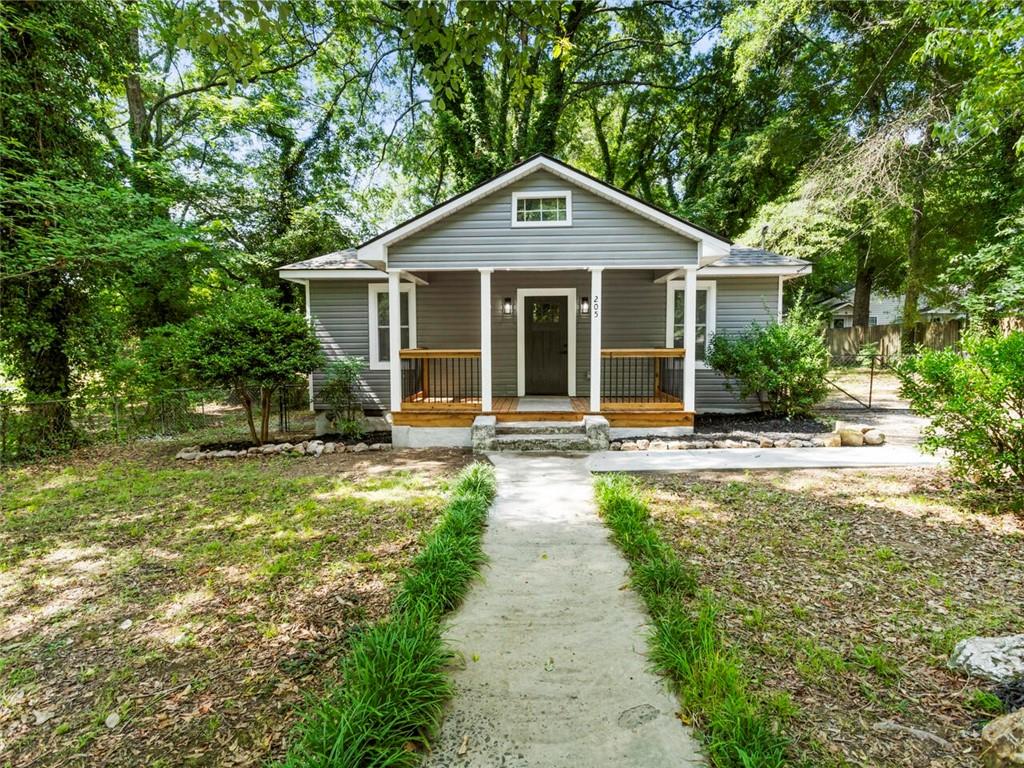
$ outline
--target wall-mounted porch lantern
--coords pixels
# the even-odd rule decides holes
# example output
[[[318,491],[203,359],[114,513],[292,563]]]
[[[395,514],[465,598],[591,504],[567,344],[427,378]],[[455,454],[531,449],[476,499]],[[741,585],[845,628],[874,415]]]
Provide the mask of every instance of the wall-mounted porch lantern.
[[[510,297],[504,297],[502,300],[502,314],[505,316],[511,316],[513,313],[513,299]]]
[[[580,299],[580,315],[589,315],[590,311],[590,300],[588,296],[582,296]]]

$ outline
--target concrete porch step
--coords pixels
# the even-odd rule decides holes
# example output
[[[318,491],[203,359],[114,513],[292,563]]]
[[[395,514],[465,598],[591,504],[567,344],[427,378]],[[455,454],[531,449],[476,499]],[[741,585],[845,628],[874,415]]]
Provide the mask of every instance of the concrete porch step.
[[[496,435],[564,435],[569,434],[586,435],[583,419],[576,421],[557,422],[541,421],[499,422],[496,426]]]
[[[591,451],[591,444],[585,433],[539,434],[535,433],[515,434],[497,434],[490,442],[490,450],[499,451]]]

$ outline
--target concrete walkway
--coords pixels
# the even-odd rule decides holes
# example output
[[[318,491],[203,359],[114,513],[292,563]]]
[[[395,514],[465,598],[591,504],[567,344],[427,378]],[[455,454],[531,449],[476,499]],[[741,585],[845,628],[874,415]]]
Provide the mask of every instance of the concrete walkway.
[[[491,562],[448,627],[447,638],[464,657],[464,667],[452,673],[456,693],[427,766],[575,768],[689,766],[703,765],[695,738],[676,716],[679,705],[649,668],[645,655],[646,617],[638,597],[626,588],[627,566],[596,514],[590,474],[582,457],[494,454],[499,493],[490,514],[483,545]]]
[[[932,466],[941,463],[941,457],[922,454],[915,447],[903,445],[886,445],[875,447],[828,448],[758,448],[712,449],[677,451],[656,451],[606,452],[591,454],[587,460],[588,470],[595,472],[674,472],[722,470],[794,469],[923,466]]]

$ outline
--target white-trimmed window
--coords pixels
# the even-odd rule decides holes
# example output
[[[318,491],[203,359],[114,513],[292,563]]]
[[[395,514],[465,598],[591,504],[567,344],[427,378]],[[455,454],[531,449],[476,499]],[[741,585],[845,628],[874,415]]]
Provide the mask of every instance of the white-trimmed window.
[[[572,193],[566,189],[558,191],[546,191],[512,192],[512,227],[519,227],[572,226]]]
[[[369,368],[378,370],[390,368],[390,331],[389,296],[387,284],[369,284]],[[400,343],[401,348],[412,348],[416,346],[416,309],[414,284],[401,284],[400,289],[401,308]]]
[[[705,359],[708,345],[715,332],[716,304],[716,291],[717,283],[713,281],[696,281],[696,304],[695,349],[687,350],[687,354],[693,354],[697,368],[706,368]],[[669,281],[668,286],[667,336],[666,347],[685,348],[685,281]]]

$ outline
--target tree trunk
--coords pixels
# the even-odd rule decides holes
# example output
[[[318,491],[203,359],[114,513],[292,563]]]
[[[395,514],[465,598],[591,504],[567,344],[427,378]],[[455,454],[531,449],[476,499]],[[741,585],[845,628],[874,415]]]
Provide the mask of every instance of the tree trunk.
[[[867,264],[870,255],[866,254],[858,259],[857,270],[855,281],[853,309],[853,326],[869,326],[870,310],[870,303],[875,272],[874,267]]]
[[[916,349],[916,326],[919,320],[918,306],[923,287],[923,240],[926,227],[925,195],[926,189],[926,180],[932,149],[932,136],[930,125],[926,130],[918,156],[912,200],[912,214],[908,248],[907,271],[904,302],[901,321],[901,352],[905,355],[914,353]]]
[[[237,390],[244,408],[250,433],[252,440],[255,445],[262,445],[263,443],[258,434],[256,428],[253,415],[253,401],[249,392],[245,388]]]
[[[269,426],[273,389],[267,388],[261,388],[261,401],[260,405],[261,411],[260,439],[261,443],[269,440]]]

